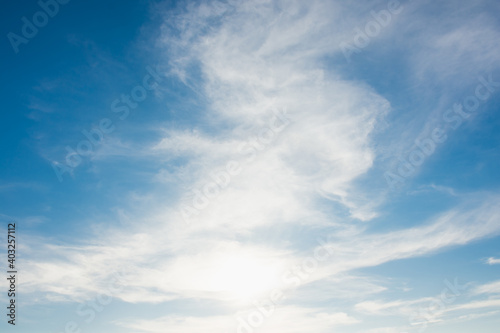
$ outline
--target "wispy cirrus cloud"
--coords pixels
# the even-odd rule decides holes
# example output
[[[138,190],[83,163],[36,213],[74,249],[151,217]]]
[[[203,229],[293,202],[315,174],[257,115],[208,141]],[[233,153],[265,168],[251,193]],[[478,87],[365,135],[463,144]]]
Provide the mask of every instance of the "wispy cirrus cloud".
[[[297,333],[302,332],[306,329],[311,329],[317,332],[327,332],[333,329],[349,325],[356,324],[359,320],[342,312],[331,313],[326,309],[314,309],[291,306],[274,309],[273,314],[270,316],[269,321],[266,325],[259,328],[260,332]],[[193,317],[168,316],[151,321],[141,320],[133,322],[128,322],[124,321],[117,324],[126,328],[137,330],[141,332],[172,332],[191,333],[198,332],[200,327],[210,327],[218,330],[240,332],[250,332],[254,330],[248,323],[246,325],[241,319],[245,313],[240,313],[234,316],[240,320],[233,318],[229,321],[227,316]],[[293,321],[295,325],[282,325]],[[235,323],[240,325],[237,329]]]
[[[469,201],[451,187],[432,185],[432,189],[445,192],[464,201],[449,209],[431,214],[410,228],[404,220],[395,230],[376,231],[369,223],[385,214],[380,208],[387,200],[387,193],[374,182],[368,186],[360,180],[375,171],[383,152],[376,139],[392,109],[389,100],[368,84],[345,77],[328,59],[343,54],[338,45],[352,33],[346,27],[356,26],[359,15],[348,18],[351,5],[326,1],[210,1],[199,3],[180,3],[176,9],[166,11],[158,44],[168,74],[192,89],[205,103],[203,113],[186,115],[200,117],[203,121],[188,125],[154,124],[159,137],[134,145],[117,138],[94,158],[95,163],[111,162],[117,157],[150,164],[151,168],[140,175],[152,183],[161,181],[160,187],[130,191],[123,207],[118,208],[119,227],[96,227],[98,236],[80,240],[77,245],[46,245],[34,239],[25,259],[24,291],[37,295],[43,300],[80,301],[90,294],[101,292],[114,271],[127,276],[127,285],[116,298],[130,304],[151,304],[186,303],[193,299],[218,305],[218,309],[207,315],[188,309],[181,313],[144,320],[138,317],[116,321],[117,325],[133,331],[191,333],[204,326],[212,330],[236,331],[238,324],[235,311],[246,312],[248,298],[264,297],[273,287],[287,292],[288,298],[262,328],[263,332],[291,333],[308,331],[326,332],[338,327],[356,326],[367,316],[391,313],[404,318],[419,305],[432,300],[432,296],[409,300],[391,299],[385,302],[375,298],[391,290],[391,283],[372,276],[361,276],[357,270],[394,261],[425,256],[500,234],[498,196],[484,193]],[[240,162],[241,172],[186,224],[180,213],[184,204],[232,159]],[[453,60],[459,64],[471,57],[458,37],[463,33],[470,39],[480,36],[479,32],[458,27],[426,40],[419,40],[420,45],[442,45],[439,62],[457,47],[460,52]],[[333,250],[332,257],[296,285],[283,278],[285,273],[294,276],[317,245],[319,235]],[[285,110],[290,123],[266,147],[251,146],[276,110]],[[411,59],[421,80],[433,69],[424,58],[426,52],[420,51]],[[496,300],[482,300],[462,306],[477,309],[489,308],[496,305]],[[497,284],[478,288],[478,293],[493,293]],[[385,327],[370,332],[393,332],[397,328]],[[398,33],[395,21],[386,34]],[[495,55],[491,50],[484,55],[489,62]],[[343,305],[325,307],[333,299]],[[434,75],[450,76],[451,69]],[[94,226],[107,221],[90,221]],[[407,15],[418,15],[409,10]]]

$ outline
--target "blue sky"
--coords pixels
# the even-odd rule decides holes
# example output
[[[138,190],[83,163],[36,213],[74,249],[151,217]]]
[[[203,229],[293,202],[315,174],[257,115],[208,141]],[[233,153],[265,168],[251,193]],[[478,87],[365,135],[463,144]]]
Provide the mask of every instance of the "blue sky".
[[[87,1],[22,1],[7,4],[1,14],[3,94],[1,133],[0,216],[6,232],[9,221],[16,221],[18,236],[19,291],[17,328],[2,320],[2,329],[23,332],[49,332],[192,333],[201,331],[248,333],[342,332],[347,333],[497,332],[500,315],[500,176],[500,113],[500,4],[496,1],[306,1]],[[0,292],[1,304],[8,304],[7,292]]]

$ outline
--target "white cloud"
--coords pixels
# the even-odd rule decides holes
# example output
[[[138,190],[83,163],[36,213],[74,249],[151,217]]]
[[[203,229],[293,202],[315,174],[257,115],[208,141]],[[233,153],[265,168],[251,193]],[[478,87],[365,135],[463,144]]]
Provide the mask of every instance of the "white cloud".
[[[492,257],[488,258],[486,262],[490,265],[493,265],[500,264],[500,259],[498,258],[497,258]]]
[[[475,294],[500,294],[500,280],[489,283],[481,285],[475,288],[474,291]]]
[[[212,105],[205,116],[207,124],[228,124],[230,128],[212,138],[204,134],[173,131],[157,146],[168,150],[169,154],[181,154],[191,152],[211,158],[193,159],[190,164],[202,162],[205,169],[213,169],[222,156],[238,156],[237,141],[257,135],[271,106],[286,109],[292,123],[260,158],[261,164],[250,167],[252,183],[259,187],[279,175],[294,175],[287,182],[302,190],[283,188],[296,201],[316,193],[345,205],[354,217],[367,221],[377,215],[373,208],[352,186],[352,181],[369,170],[375,157],[371,144],[370,135],[379,119],[389,111],[389,103],[362,84],[340,80],[334,73],[326,75],[320,59],[338,51],[338,42],[342,37],[337,28],[341,24],[343,7],[338,4],[314,0],[306,5],[300,2],[274,3],[264,1],[247,3],[229,2],[228,7],[216,2],[190,7],[187,13],[181,13],[165,25],[164,44],[169,51],[169,62],[186,80],[190,75],[190,66],[197,64],[203,73],[203,83],[195,90],[203,91]],[[253,193],[251,200],[258,198],[260,194],[244,187],[245,193]],[[217,28],[206,29],[207,25],[215,23]],[[290,201],[285,207],[295,206],[296,202]]]
[[[155,232],[125,231],[104,246],[84,246],[69,250],[64,261],[53,263],[29,261],[33,274],[26,277],[26,283],[39,286],[45,283],[48,290],[71,294],[77,286],[83,289],[87,279],[109,265],[116,271],[134,271],[130,266],[139,265],[144,256],[155,258],[155,267],[148,270],[148,275],[135,276],[134,280],[145,289],[159,286],[167,294],[163,299],[185,296],[185,290],[206,291],[202,285],[165,285],[160,277],[173,268],[171,259],[161,259],[161,255],[176,256],[177,261],[185,261],[184,267],[196,267],[195,263],[216,255],[213,245],[236,235],[248,235],[267,228],[284,225],[335,226],[337,236],[347,231],[353,239],[339,239],[336,245],[335,264],[326,265],[318,271],[315,280],[360,267],[372,266],[392,260],[427,254],[449,246],[463,244],[498,232],[496,198],[485,199],[485,205],[447,213],[425,226],[378,235],[362,235],[362,229],[347,224],[320,207],[317,200],[323,196],[344,205],[353,217],[369,219],[376,215],[374,208],[368,209],[362,193],[352,182],[371,169],[375,156],[370,136],[378,120],[389,111],[388,102],[364,85],[339,79],[334,73],[326,74],[318,63],[319,59],[335,51],[337,44],[333,43],[335,24],[333,17],[341,15],[338,5],[317,1],[306,6],[297,1],[286,6],[287,10],[277,16],[274,8],[264,1],[255,3],[256,7],[231,1],[228,9],[216,2],[198,7],[191,5],[185,14],[175,15],[175,23],[182,31],[179,38],[166,34],[163,41],[170,49],[169,58],[189,76],[186,59],[199,64],[204,75],[202,87],[212,104],[206,116],[217,124],[232,124],[219,135],[189,131],[172,131],[149,151],[157,157],[160,150],[176,155],[195,152],[186,165],[195,175],[207,175],[225,163],[237,147],[266,123],[266,107],[271,106],[287,108],[291,123],[252,163],[245,164],[241,175],[231,180],[231,186],[221,192],[190,226],[186,226],[172,206],[157,216],[142,218],[142,223],[148,222]],[[209,182],[209,177],[189,180],[184,188],[196,188]],[[270,257],[290,247],[281,243],[265,249]],[[148,293],[141,300],[162,300],[157,294]],[[300,262],[303,258],[292,253],[288,262]],[[51,273],[61,266],[67,267],[63,273]],[[207,30],[205,25],[215,20],[217,25]],[[87,251],[90,260],[82,258],[81,251]],[[254,245],[241,243],[243,247],[254,249]],[[122,296],[130,301],[135,301],[135,297]],[[179,275],[178,282],[187,283]],[[205,237],[199,232],[211,232]]]
[[[399,300],[393,301],[389,300],[385,301],[377,300],[364,301],[356,304],[355,309],[361,313],[381,317],[392,317],[407,318],[408,323],[417,327],[425,327],[431,324],[448,324],[457,322],[472,321],[487,316],[495,315],[499,311],[494,311],[499,305],[500,299],[491,296],[499,293],[500,282],[496,281],[472,288],[467,284],[459,283],[456,279],[452,288],[450,283],[443,283],[443,289],[440,294],[432,297],[423,297],[415,299]],[[381,328],[381,332],[387,329],[389,331],[395,328]],[[404,331],[409,328],[397,328]]]
[[[337,312],[333,313],[322,309],[314,309],[290,306],[286,306],[273,309],[270,306],[265,309],[270,311],[268,316],[266,316],[256,310],[223,316],[195,317],[168,316],[152,320],[141,320],[118,323],[122,326],[136,330],[140,332],[165,333],[175,332],[184,333],[192,333],[199,332],[200,327],[209,327],[211,330],[242,333],[257,330],[263,333],[301,333],[305,331],[311,331],[320,333],[329,332],[333,329],[338,329],[339,326],[350,325],[358,323],[358,320],[343,312]],[[252,316],[252,313],[258,315]]]
[[[174,169],[163,166],[152,179],[170,183],[180,190],[167,202],[158,202],[155,196],[131,196],[146,207],[138,216],[124,214],[124,227],[110,228],[99,237],[73,246],[45,246],[35,240],[24,265],[23,290],[27,293],[47,294],[50,299],[80,300],[89,294],[102,292],[114,272],[121,272],[126,278],[125,288],[116,297],[131,303],[157,303],[191,298],[208,299],[235,308],[235,299],[247,292],[260,296],[275,286],[291,292],[292,287],[281,282],[282,271],[302,265],[316,246],[315,239],[296,243],[285,236],[289,232],[313,228],[329,239],[335,251],[328,262],[323,263],[303,281],[297,294],[304,292],[304,297],[291,297],[290,303],[280,307],[261,331],[275,333],[326,332],[339,325],[355,324],[360,321],[342,310],[330,311],[300,306],[304,300],[313,300],[311,286],[315,283],[328,292],[334,284],[347,286],[338,298],[347,298],[350,289],[369,296],[384,291],[385,287],[367,279],[363,284],[351,275],[353,270],[382,264],[390,261],[426,255],[496,235],[500,233],[498,197],[482,195],[477,200],[428,219],[425,224],[405,229],[380,233],[369,232],[361,221],[369,221],[380,215],[377,207],[386,200],[383,192],[373,197],[355,181],[371,171],[377,157],[373,135],[378,124],[390,110],[390,103],[365,84],[345,80],[324,62],[325,58],[339,52],[338,44],[352,34],[342,29],[346,24],[344,4],[325,1],[263,1],[192,3],[167,16],[160,41],[173,74],[195,91],[204,95],[209,104],[204,115],[206,128],[165,128],[163,137],[151,146],[138,148],[130,156],[153,157],[162,162],[180,158]],[[120,322],[124,327],[147,332],[198,332],[201,326],[213,331],[233,330],[237,323],[230,313],[201,317],[185,313],[151,320]],[[193,190],[201,189],[233,158],[241,163],[242,171],[187,224],[180,218],[180,209],[193,200]],[[250,152],[242,153],[239,147],[253,140],[269,123],[273,108],[286,110],[291,123],[262,149],[255,149],[256,159],[249,161]],[[412,301],[362,301],[354,308],[363,314],[397,313],[406,315],[417,305],[430,299],[423,298]],[[465,52],[455,32],[437,38],[449,49],[456,47]],[[496,300],[468,305],[472,309],[496,305]],[[378,332],[392,332],[389,327]],[[428,69],[422,65],[422,74]]]

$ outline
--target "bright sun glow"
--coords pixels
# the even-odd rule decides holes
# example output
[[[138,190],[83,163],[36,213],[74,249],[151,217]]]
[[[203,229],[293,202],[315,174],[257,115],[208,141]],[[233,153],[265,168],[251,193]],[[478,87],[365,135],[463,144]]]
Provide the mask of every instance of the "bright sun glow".
[[[216,264],[210,279],[210,284],[214,291],[226,292],[235,298],[242,300],[248,300],[258,297],[274,288],[278,282],[278,268],[270,262],[262,259],[257,259],[248,255],[231,255],[220,259]]]

